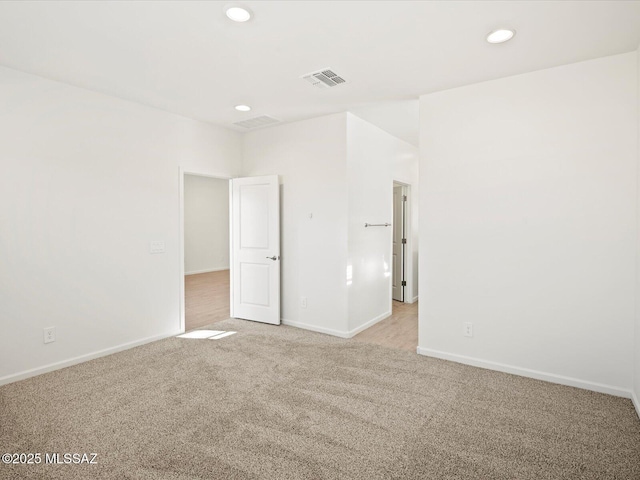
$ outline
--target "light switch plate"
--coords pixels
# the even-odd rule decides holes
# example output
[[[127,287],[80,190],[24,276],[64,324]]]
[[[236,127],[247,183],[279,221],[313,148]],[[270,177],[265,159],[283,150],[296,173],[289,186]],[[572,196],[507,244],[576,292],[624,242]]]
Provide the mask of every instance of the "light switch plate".
[[[164,253],[165,251],[165,242],[161,241],[153,241],[151,242],[150,243],[150,252],[151,254],[155,254]]]

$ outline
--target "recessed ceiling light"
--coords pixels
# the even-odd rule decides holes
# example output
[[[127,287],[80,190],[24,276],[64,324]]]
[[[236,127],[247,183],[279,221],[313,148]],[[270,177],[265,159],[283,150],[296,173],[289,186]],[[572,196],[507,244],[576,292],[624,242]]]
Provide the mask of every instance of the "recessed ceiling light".
[[[228,18],[236,22],[245,22],[251,19],[251,12],[249,9],[235,5],[231,6],[225,7],[225,13]]]
[[[509,29],[499,29],[491,32],[487,35],[486,39],[488,43],[495,44],[502,43],[507,41],[511,39],[516,34],[515,30]]]
[[[247,105],[237,105],[236,104],[235,109],[242,112],[247,112],[251,110],[251,107]]]

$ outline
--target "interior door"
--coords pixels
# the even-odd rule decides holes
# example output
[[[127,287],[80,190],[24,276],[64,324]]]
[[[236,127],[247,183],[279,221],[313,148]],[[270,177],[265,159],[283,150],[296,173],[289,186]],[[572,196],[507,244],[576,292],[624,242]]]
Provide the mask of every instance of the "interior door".
[[[406,242],[404,228],[405,206],[406,198],[405,187],[394,185],[393,192],[393,245],[392,268],[392,296],[393,300],[404,301],[404,286],[405,282],[404,275],[404,248]]]
[[[239,318],[273,324],[280,324],[280,239],[279,210],[279,184],[277,175],[256,177],[230,179],[230,224],[231,264],[230,273],[231,297],[230,301],[231,317]]]

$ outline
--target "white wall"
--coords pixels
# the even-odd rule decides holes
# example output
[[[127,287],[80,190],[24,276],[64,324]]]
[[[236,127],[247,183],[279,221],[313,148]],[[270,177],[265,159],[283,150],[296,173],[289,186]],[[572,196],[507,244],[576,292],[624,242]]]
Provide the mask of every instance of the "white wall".
[[[229,269],[229,180],[195,175],[184,175],[184,230],[185,270],[186,274],[201,273]]]
[[[281,190],[281,289],[283,322],[341,336],[348,335],[346,274],[347,254],[347,226],[346,114],[337,114],[263,129],[244,134],[243,174],[248,176],[280,174]],[[307,308],[301,308],[300,297],[307,297]]]
[[[241,136],[219,128],[137,104],[0,67],[0,165],[0,323],[3,328],[0,338],[0,383],[20,378],[19,374],[91,354],[103,350],[175,333],[179,330],[179,165],[192,172],[228,176],[240,173]],[[57,326],[57,342],[43,345],[43,327]],[[165,241],[166,253],[149,255],[149,241]]]
[[[421,96],[421,110],[420,293],[419,346],[422,353],[629,396],[632,384],[636,226],[637,100],[636,53],[627,53]],[[473,322],[473,339],[462,336],[462,322]]]
[[[342,113],[246,133],[244,141],[243,176],[279,174],[281,183],[282,303],[283,323],[346,337],[352,336],[370,324],[389,315],[391,302],[390,277],[385,275],[385,262],[390,267],[391,229],[364,228],[364,223],[384,223],[392,220],[392,187],[395,168],[408,183],[417,163],[417,149],[350,113]],[[307,297],[307,308],[300,307],[301,297]]]
[[[364,227],[364,223],[393,223],[393,181],[396,170],[400,171],[410,156],[417,165],[417,148],[391,135],[370,123],[350,113],[347,116],[347,166],[348,188],[348,269],[352,277],[349,282],[349,332],[355,333],[386,317],[391,315],[392,229],[384,227]]]
[[[391,253],[392,229],[388,227],[364,227],[365,223],[393,223],[393,182],[392,173],[395,138],[371,124],[351,114],[347,114],[347,164],[348,198],[348,258],[347,269],[351,277],[348,281],[349,301],[349,330],[353,331],[366,326],[391,315],[391,284],[392,262]]]

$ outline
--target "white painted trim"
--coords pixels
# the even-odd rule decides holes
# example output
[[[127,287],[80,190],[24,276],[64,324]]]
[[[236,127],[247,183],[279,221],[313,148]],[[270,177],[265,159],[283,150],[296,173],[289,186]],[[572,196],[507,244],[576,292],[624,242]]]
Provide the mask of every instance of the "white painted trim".
[[[356,328],[349,331],[348,333],[349,337],[346,338],[351,338],[364,330],[385,319],[392,315],[392,311],[388,311],[368,321]]]
[[[185,172],[182,166],[179,166],[179,270],[180,274],[179,283],[179,329],[180,333],[185,333],[185,287],[185,253],[184,238],[185,234],[184,215],[184,178]]]
[[[228,266],[222,266],[224,267],[220,267],[211,269],[207,269],[199,270],[195,271],[185,272],[185,276],[188,275],[193,275],[198,274],[215,272],[220,271],[228,270],[231,268]]]
[[[342,338],[350,338],[350,332],[331,329],[326,328],[300,322],[283,319],[281,319],[281,323],[284,325],[290,326],[307,330],[330,335]]]
[[[0,385],[4,385],[53,371],[57,370],[116,353],[149,343],[168,338],[183,333],[177,330],[176,332],[149,337],[101,350],[69,359],[13,374],[0,378]]]
[[[281,324],[303,329],[326,334],[347,339],[351,338],[362,331],[383,320],[391,316],[391,312],[389,311],[370,320],[355,329],[348,331],[343,331],[325,328],[314,325],[285,319],[281,319]]]
[[[179,282],[179,333],[185,333],[185,327],[185,264],[184,259],[185,255],[184,236],[184,175],[193,175],[211,178],[221,179],[230,181],[231,177],[227,175],[222,175],[214,173],[210,173],[187,171],[181,166],[179,166],[179,273],[180,277]],[[229,195],[231,195],[231,190],[229,184]],[[188,274],[196,273],[195,271]]]
[[[412,211],[413,209],[413,189],[410,183],[395,182],[404,185],[404,194],[406,195],[407,199],[405,206],[404,219],[405,239],[406,237],[405,251],[403,256],[404,268],[404,275],[406,283],[404,294],[404,303],[408,303],[408,299],[412,297],[414,290],[414,284],[413,280],[414,276],[413,253],[414,246],[413,241]]]
[[[233,179],[229,179],[228,189],[229,197],[228,205],[229,205],[229,259],[230,265],[234,265],[233,243],[234,239],[233,238]],[[230,268],[229,279],[229,300],[230,318],[235,318],[234,305],[234,290],[233,286],[235,281],[234,276],[234,269]]]
[[[640,420],[640,400],[636,395],[635,391],[632,391],[631,394],[631,398],[633,403],[635,407],[636,412]]]
[[[407,198],[405,209],[404,228],[405,226],[405,235],[407,242],[405,245],[405,252],[403,257],[405,277],[406,284],[404,294],[404,301],[401,303],[413,303],[410,299],[414,290],[413,279],[413,236],[412,215],[413,201],[412,184],[394,179],[393,186],[399,186],[403,187],[403,191]],[[393,234],[391,240],[391,257],[393,253]],[[389,289],[392,290],[391,284]]]
[[[419,297],[417,294],[416,296],[412,298],[410,302],[407,303],[412,303],[410,304],[417,302]]]
[[[421,355],[442,359],[473,366],[502,372],[564,385],[598,392],[626,398],[631,398],[632,392],[629,390],[609,385],[586,381],[574,378],[504,364],[435,350],[427,348],[417,347],[417,353]]]

